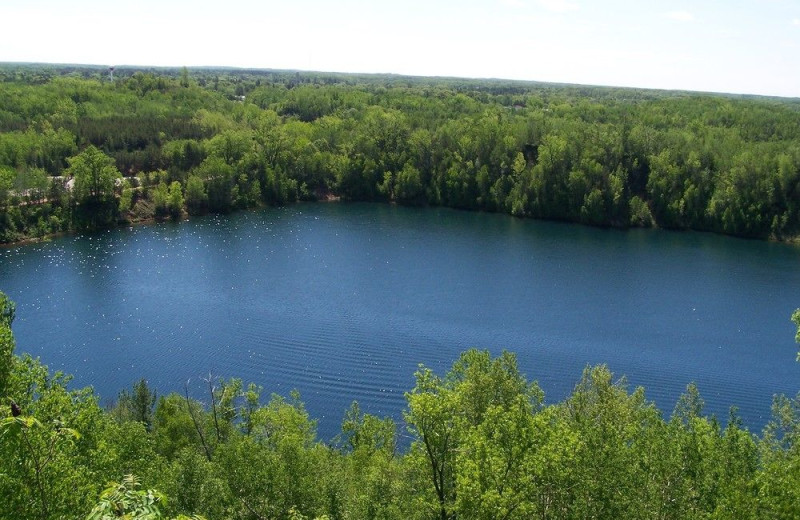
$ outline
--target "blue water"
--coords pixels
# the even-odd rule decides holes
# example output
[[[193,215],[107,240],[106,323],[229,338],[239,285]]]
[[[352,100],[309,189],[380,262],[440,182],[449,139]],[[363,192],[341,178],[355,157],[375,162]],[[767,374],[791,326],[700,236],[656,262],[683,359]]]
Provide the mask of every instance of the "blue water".
[[[326,440],[337,433],[345,410],[354,399],[368,412],[401,420],[405,393],[414,386],[413,374],[420,362],[442,373],[469,347],[516,352],[522,372],[542,386],[550,403],[567,397],[587,365],[605,363],[632,386],[644,385],[647,397],[668,415],[689,382],[697,382],[708,412],[726,420],[730,406],[737,406],[746,425],[758,432],[768,419],[773,394],[800,391],[800,370],[790,313],[800,305],[800,247],[704,234],[645,230],[617,231],[442,209],[335,203],[307,204],[61,238],[48,243],[0,249],[0,289],[17,302],[17,351],[39,356],[52,369],[74,374],[76,386],[92,385],[106,403],[143,376],[162,394],[182,390],[186,381],[201,400],[203,376],[238,377],[265,387],[263,396],[298,389],[311,415],[319,420],[319,435]]]

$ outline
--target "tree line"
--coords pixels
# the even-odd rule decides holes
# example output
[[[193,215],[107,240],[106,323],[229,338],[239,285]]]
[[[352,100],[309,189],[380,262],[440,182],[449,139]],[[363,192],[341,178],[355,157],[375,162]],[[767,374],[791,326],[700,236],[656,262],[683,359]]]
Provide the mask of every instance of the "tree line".
[[[260,387],[234,379],[207,378],[205,400],[194,399],[186,392],[159,396],[143,379],[120,393],[115,405],[103,409],[91,388],[70,389],[68,375],[50,372],[38,359],[14,355],[14,304],[0,294],[0,519],[125,518],[290,519],[573,519],[585,518],[720,519],[794,519],[800,517],[800,398],[775,397],[772,418],[759,437],[747,431],[732,410],[726,425],[703,413],[703,399],[691,383],[668,418],[647,399],[642,388],[631,389],[604,366],[586,367],[570,396],[560,403],[545,404],[542,388],[519,372],[514,354],[506,352],[496,357],[478,349],[464,352],[444,376],[420,365],[414,388],[408,392],[403,425],[362,412],[356,402],[344,413],[340,435],[324,443],[317,438],[315,424],[296,393],[262,399]],[[792,317],[800,328],[800,309]]]
[[[644,226],[702,230],[749,237],[791,240],[800,235],[800,100],[514,82],[220,69],[119,69],[112,83],[103,69],[6,66],[0,69],[0,242],[9,242],[63,231],[93,229],[135,221],[330,198],[443,206],[614,227]],[[85,191],[86,178],[95,186]]]

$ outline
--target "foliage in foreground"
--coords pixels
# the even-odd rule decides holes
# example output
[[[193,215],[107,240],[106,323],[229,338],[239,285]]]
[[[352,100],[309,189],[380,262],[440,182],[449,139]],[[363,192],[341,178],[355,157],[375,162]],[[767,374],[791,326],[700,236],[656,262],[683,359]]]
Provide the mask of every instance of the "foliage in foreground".
[[[511,82],[228,70],[148,71],[120,68],[110,83],[101,69],[3,66],[0,70],[0,243],[63,231],[93,229],[133,220],[158,219],[323,198],[437,205],[617,227],[640,226],[705,230],[750,237],[791,239],[800,235],[800,104],[797,100]]]
[[[444,376],[420,366],[404,417],[412,441],[406,450],[398,451],[397,424],[361,412],[356,402],[345,414],[341,433],[332,445],[318,441],[314,424],[296,393],[287,398],[275,395],[262,405],[259,388],[236,380],[210,380],[205,404],[176,393],[158,397],[143,380],[122,394],[112,410],[100,409],[97,396],[87,389],[69,390],[64,374],[52,374],[37,360],[13,355],[13,305],[0,292],[0,353],[2,412],[0,428],[0,519],[112,518],[153,519],[203,515],[206,519],[478,519],[515,518],[792,519],[800,517],[800,398],[776,397],[772,419],[760,436],[749,433],[732,413],[726,427],[702,413],[703,402],[695,385],[689,385],[668,420],[645,396],[643,388],[631,390],[604,366],[586,368],[571,395],[561,403],[545,405],[542,390],[518,371],[515,355],[506,352],[494,358],[486,351],[472,350],[464,352]]]

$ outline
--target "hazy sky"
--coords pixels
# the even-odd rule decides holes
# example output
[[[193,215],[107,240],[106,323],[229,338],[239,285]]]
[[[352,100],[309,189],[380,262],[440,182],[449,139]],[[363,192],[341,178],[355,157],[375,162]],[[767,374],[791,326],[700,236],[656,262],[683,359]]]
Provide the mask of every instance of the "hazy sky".
[[[505,78],[560,82],[758,94],[800,97],[800,0],[695,0],[691,1],[559,0],[371,0],[305,0],[263,1],[144,0],[137,2],[106,0],[0,0],[0,61],[184,66],[205,65],[354,72],[385,72],[402,74]]]

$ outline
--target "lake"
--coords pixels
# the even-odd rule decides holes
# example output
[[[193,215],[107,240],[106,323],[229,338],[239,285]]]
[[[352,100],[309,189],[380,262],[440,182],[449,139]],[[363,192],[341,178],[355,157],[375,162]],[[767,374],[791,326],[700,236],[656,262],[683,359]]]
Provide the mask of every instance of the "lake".
[[[443,374],[463,350],[474,346],[498,354],[504,349],[516,352],[522,373],[542,386],[550,403],[567,397],[587,365],[605,363],[632,386],[641,385],[667,416],[688,383],[696,382],[709,412],[726,421],[730,406],[736,406],[746,425],[758,432],[768,419],[773,394],[800,391],[800,370],[790,313],[800,305],[800,247],[704,234],[645,230],[618,231],[436,208],[409,208],[377,204],[317,203],[122,229],[0,250],[0,289],[17,302],[17,353],[29,352],[54,369],[74,374],[74,386],[92,385],[107,404],[142,376],[161,394],[182,390],[187,380],[194,395],[204,400],[202,377],[238,377],[265,387],[262,397],[298,389],[324,440],[337,434],[345,410],[354,399],[368,412],[401,420],[407,391],[414,386],[413,374],[420,362]]]

